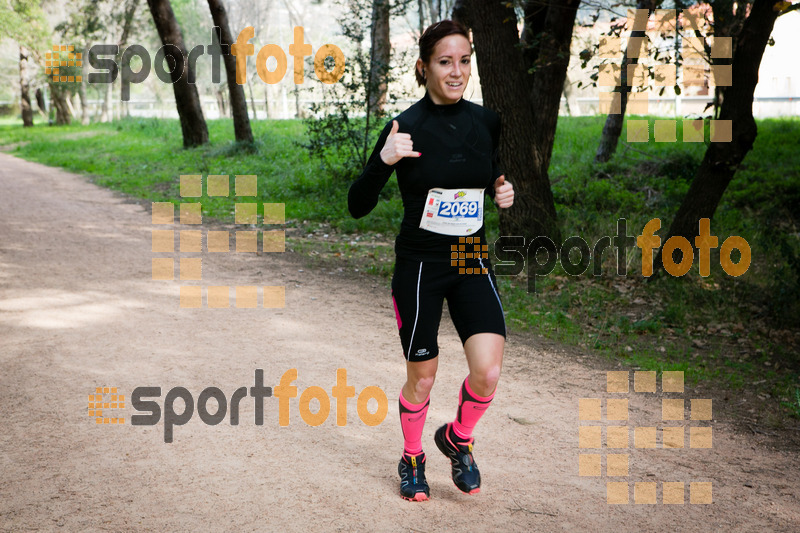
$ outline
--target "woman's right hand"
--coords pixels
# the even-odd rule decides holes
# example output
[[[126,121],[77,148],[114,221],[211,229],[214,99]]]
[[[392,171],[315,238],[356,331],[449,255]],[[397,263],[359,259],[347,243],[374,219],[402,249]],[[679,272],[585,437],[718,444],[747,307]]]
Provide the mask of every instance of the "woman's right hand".
[[[392,166],[405,157],[420,157],[422,153],[413,151],[413,144],[410,134],[406,133],[398,133],[399,125],[397,121],[393,120],[392,128],[380,153],[381,160],[386,164]]]

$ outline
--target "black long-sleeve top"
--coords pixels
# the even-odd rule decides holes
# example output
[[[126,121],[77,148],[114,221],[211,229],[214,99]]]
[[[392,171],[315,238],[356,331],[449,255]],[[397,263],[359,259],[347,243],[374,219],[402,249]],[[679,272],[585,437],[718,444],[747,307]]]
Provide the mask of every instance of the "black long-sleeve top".
[[[421,153],[419,158],[405,157],[394,165],[387,165],[379,156],[392,127],[391,120],[384,128],[360,177],[351,185],[348,196],[349,211],[354,218],[360,218],[372,211],[377,204],[379,194],[395,170],[404,208],[404,215],[395,244],[396,256],[425,261],[450,261],[451,244],[457,244],[459,237],[439,234],[419,227],[428,191],[433,188],[485,188],[490,197],[494,197],[494,182],[502,173],[497,162],[500,128],[499,117],[493,111],[463,99],[452,105],[436,105],[427,94],[394,119],[398,121],[400,133],[410,133],[414,150]],[[472,236],[481,237],[481,244],[486,244],[485,229],[482,225]]]

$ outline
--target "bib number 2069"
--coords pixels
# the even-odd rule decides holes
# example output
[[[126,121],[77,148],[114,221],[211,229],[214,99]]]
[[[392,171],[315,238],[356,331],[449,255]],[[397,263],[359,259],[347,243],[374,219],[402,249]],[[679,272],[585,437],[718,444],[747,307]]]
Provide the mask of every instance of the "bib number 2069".
[[[468,202],[441,202],[439,207],[438,216],[443,217],[477,217],[478,209],[478,202],[474,201],[470,201]]]

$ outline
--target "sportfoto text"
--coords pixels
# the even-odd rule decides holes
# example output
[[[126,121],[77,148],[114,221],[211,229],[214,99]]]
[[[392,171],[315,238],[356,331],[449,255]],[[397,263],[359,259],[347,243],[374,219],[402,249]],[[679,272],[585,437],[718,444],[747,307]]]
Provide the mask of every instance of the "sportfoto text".
[[[584,238],[576,236],[568,237],[559,248],[550,238],[542,236],[532,239],[527,244],[522,236],[500,236],[495,243],[494,249],[497,260],[495,271],[496,276],[515,276],[521,273],[527,264],[528,292],[535,293],[536,277],[551,274],[559,258],[565,273],[574,276],[582,275],[589,267],[589,263],[593,259],[593,275],[600,276],[603,252],[615,246],[617,259],[617,275],[627,276],[627,249],[635,244],[642,252],[642,275],[647,278],[653,275],[654,254],[661,245],[661,237],[655,234],[661,227],[661,219],[655,218],[646,223],[641,234],[636,237],[627,235],[627,220],[622,218],[617,221],[617,233],[615,237],[605,236],[598,239],[592,251]],[[688,273],[694,262],[694,247],[699,252],[699,275],[705,277],[710,276],[710,250],[719,247],[720,263],[726,274],[735,277],[743,275],[749,268],[751,261],[751,250],[748,242],[740,236],[729,236],[720,247],[718,237],[710,234],[710,219],[704,218],[699,220],[699,233],[694,239],[694,246],[683,236],[671,236],[662,247],[662,260],[665,272],[677,278]],[[672,254],[678,249],[683,253],[680,262],[676,263]],[[733,249],[738,249],[740,257],[737,263],[732,261]],[[538,260],[540,253],[547,256],[543,263]]]
[[[121,57],[121,66],[115,62],[120,46],[111,44],[96,44],[89,49],[89,64],[100,72],[88,73],[88,82],[94,84],[112,83],[121,71],[121,100],[130,101],[130,83],[139,84],[147,79],[152,68],[163,83],[174,84],[182,75],[188,63],[190,69],[186,80],[191,84],[195,83],[195,66],[199,57],[206,53],[211,56],[212,83],[220,83],[220,60],[222,56],[234,55],[236,59],[236,83],[242,85],[247,81],[247,56],[256,56],[256,72],[265,84],[278,84],[284,77],[287,70],[287,55],[280,46],[273,44],[264,45],[255,55],[255,46],[248,41],[255,36],[254,27],[248,26],[239,33],[236,41],[233,45],[220,44],[220,27],[212,27],[212,44],[206,46],[198,45],[190,50],[187,57],[182,55],[175,44],[167,44],[158,49],[152,62],[148,51],[143,46],[135,44],[127,47]],[[320,81],[327,84],[334,84],[343,76],[345,67],[345,57],[340,48],[332,44],[325,44],[319,48],[314,56],[314,71]],[[294,42],[289,47],[289,54],[293,56],[294,84],[304,84],[304,58],[312,54],[312,46],[304,42],[304,28],[297,25],[294,29]],[[172,69],[166,60],[168,51],[171,57],[181,57],[182,61]],[[136,73],[130,66],[134,57],[138,57],[143,65]],[[324,62],[328,57],[332,57],[333,69],[328,71]],[[268,70],[267,63],[270,58],[275,58],[275,70]]]
[[[298,396],[298,388],[291,384],[298,377],[297,368],[285,371],[277,387],[264,386],[264,374],[262,369],[255,369],[254,384],[249,391],[254,403],[254,424],[260,427],[264,422],[264,398],[278,397],[278,422],[281,427],[289,426],[290,420],[290,399]],[[197,412],[202,422],[208,425],[217,425],[229,415],[230,425],[235,426],[239,424],[239,404],[248,394],[248,388],[243,386],[235,390],[228,400],[224,392],[216,387],[207,387],[199,395],[196,402]],[[191,392],[184,387],[174,387],[168,391],[163,403],[164,421],[164,443],[172,443],[174,427],[184,425],[192,419],[195,408],[195,401]],[[302,421],[311,426],[319,426],[327,420],[331,406],[330,398],[323,388],[311,385],[300,394],[298,409]],[[162,392],[161,387],[136,387],[131,394],[131,404],[136,411],[149,413],[131,415],[131,424],[136,426],[157,424],[161,419],[162,408],[159,402],[148,398],[160,399]],[[388,412],[388,400],[384,392],[377,385],[363,388],[358,395],[356,405],[359,418],[366,426],[377,426],[383,422]],[[330,389],[336,401],[336,422],[338,426],[347,426],[347,400],[356,396],[355,388],[347,384],[347,369],[337,369],[335,386]],[[368,408],[368,402],[372,399],[376,400],[378,409],[372,414]],[[208,400],[213,398],[218,406],[212,414],[208,409]],[[317,413],[311,412],[310,403],[314,398],[319,402]],[[176,412],[175,401],[181,399],[184,407],[180,412]]]

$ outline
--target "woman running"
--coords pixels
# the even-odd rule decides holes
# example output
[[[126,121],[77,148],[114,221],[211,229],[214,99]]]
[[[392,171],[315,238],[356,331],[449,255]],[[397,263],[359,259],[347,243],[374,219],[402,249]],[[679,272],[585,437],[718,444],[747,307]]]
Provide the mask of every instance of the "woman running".
[[[496,160],[500,130],[499,117],[492,111],[462,99],[470,76],[472,50],[467,30],[457,22],[445,20],[428,27],[419,40],[420,53],[415,68],[417,84],[427,87],[425,96],[385,126],[360,178],[350,186],[348,208],[355,219],[365,216],[377,205],[379,194],[392,173],[396,172],[405,212],[395,244],[396,260],[392,284],[392,296],[408,375],[399,398],[400,421],[404,438],[404,451],[398,467],[401,497],[420,502],[430,498],[425,475],[426,458],[421,439],[438,363],[438,331],[445,298],[449,312],[464,347],[469,370],[460,390],[456,420],[437,429],[434,440],[440,451],[450,459],[454,484],[464,493],[474,494],[480,491],[480,475],[472,455],[474,427],[492,400],[501,370],[506,331],[503,311],[492,267],[485,252],[486,237],[483,222],[484,191],[503,209],[513,205],[513,188],[500,171]]]

